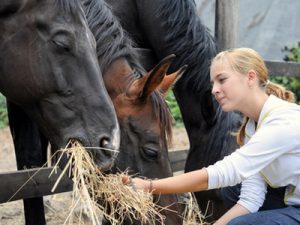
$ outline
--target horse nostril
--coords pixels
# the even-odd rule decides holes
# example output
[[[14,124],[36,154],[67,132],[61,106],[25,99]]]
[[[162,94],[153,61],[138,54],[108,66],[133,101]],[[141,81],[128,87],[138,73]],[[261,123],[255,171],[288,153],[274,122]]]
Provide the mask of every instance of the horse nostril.
[[[104,152],[107,156],[111,156],[111,152],[112,148],[111,150],[110,139],[107,137],[103,137],[100,141],[100,146]]]
[[[100,146],[103,147],[104,147],[108,146],[109,142],[108,138],[103,138],[100,142]]]

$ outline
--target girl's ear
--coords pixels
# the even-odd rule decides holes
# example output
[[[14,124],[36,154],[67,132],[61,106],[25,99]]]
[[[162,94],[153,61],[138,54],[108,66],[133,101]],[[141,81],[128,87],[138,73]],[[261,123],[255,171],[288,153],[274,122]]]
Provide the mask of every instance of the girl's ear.
[[[248,84],[251,89],[256,83],[257,81],[257,74],[255,70],[252,69],[248,71],[247,76]]]

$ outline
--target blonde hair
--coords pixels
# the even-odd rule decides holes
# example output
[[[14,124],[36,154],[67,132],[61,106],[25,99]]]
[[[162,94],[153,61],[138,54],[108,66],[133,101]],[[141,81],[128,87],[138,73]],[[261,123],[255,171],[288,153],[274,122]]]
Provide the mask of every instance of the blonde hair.
[[[284,100],[291,102],[295,102],[295,98],[294,93],[288,90],[282,86],[268,80],[268,70],[262,57],[255,50],[248,48],[237,48],[223,51],[217,54],[213,60],[212,64],[217,61],[226,59],[229,63],[231,65],[232,69],[242,74],[247,74],[248,70],[253,70],[256,72],[259,82],[260,87],[265,89],[265,90],[268,95],[272,94]],[[236,140],[239,145],[244,145],[245,129],[246,125],[249,119],[247,116],[244,116],[242,124],[236,134]]]

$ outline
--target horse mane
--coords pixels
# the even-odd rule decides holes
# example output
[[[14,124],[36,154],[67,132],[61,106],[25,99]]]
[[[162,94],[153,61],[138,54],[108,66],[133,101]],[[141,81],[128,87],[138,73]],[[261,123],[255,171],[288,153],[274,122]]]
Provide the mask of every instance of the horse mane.
[[[172,141],[172,116],[169,107],[164,99],[164,98],[160,92],[159,91],[155,91],[152,95],[152,100],[154,108],[156,118],[159,117],[160,125],[160,130],[165,131],[161,133],[163,134],[162,139],[163,140],[167,139],[168,143],[171,143]]]
[[[217,52],[217,45],[209,29],[201,22],[200,18],[197,14],[195,2],[191,0],[180,1],[169,0],[159,1],[159,5],[156,12],[157,16],[161,19],[163,27],[167,34],[164,38],[165,48],[169,51],[175,53],[177,56],[170,68],[173,70],[184,64],[189,65],[185,73],[175,86],[180,85],[180,90],[188,90],[193,93],[199,98],[199,103],[201,106],[202,115],[209,129],[209,134],[210,138],[205,145],[207,161],[211,161],[213,154],[227,155],[231,144],[229,139],[224,140],[225,134],[235,131],[240,124],[241,116],[235,112],[225,113],[221,107],[211,95],[210,76],[210,69],[211,61]],[[192,124],[196,118],[188,118]],[[230,133],[227,137],[233,136]],[[219,151],[211,151],[217,149]],[[199,120],[202,118],[197,118]]]
[[[120,23],[111,11],[111,10],[107,3],[101,0],[82,0],[89,27],[95,38],[97,46],[97,55],[101,70],[105,72],[112,62],[118,58],[125,57],[134,71],[132,79],[140,78],[145,72],[139,61],[137,50],[134,48],[135,44],[123,29]],[[162,138],[172,139],[172,119],[169,108],[161,94],[157,91],[152,93],[151,98],[154,108],[154,116],[159,119],[163,137]]]
[[[217,53],[216,45],[215,41],[208,28],[202,24],[198,15],[197,16],[196,7],[194,1],[189,0],[183,1],[165,0],[160,2],[156,13],[158,14],[159,18],[162,18],[164,28],[167,29],[167,35],[165,38],[167,44],[165,46],[170,52],[174,52],[177,56],[174,64],[172,64],[172,68],[178,68],[179,65],[176,65],[176,62],[181,65],[185,64],[189,65],[185,73],[184,78],[184,85],[194,89],[197,92],[205,92],[203,84],[209,84],[210,82],[209,71],[211,60]],[[201,73],[201,76],[198,74]]]
[[[138,73],[144,72],[144,70],[138,61],[138,57],[137,52],[133,49],[134,43],[128,36],[123,29],[121,25],[115,16],[114,16],[106,2],[102,0],[83,0],[83,4],[89,27],[93,34],[96,40],[97,46],[97,54],[102,72],[105,72],[108,67],[110,66],[111,62],[115,60],[120,57],[126,57],[132,67],[136,69]]]
[[[55,5],[60,9],[58,10],[63,10],[64,12],[73,14],[74,16],[77,12],[78,14],[78,9],[81,9],[82,7],[80,3],[80,0],[56,0],[54,1]]]

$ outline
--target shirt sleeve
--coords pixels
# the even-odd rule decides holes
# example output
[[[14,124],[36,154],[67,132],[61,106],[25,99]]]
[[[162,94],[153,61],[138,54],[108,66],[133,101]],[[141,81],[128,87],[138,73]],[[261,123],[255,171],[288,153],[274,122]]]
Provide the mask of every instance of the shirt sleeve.
[[[237,203],[243,206],[247,209],[252,213],[257,212],[259,208],[263,205],[265,198],[265,197],[267,190],[267,185],[265,181],[261,175],[259,174],[254,174],[256,175],[251,176],[242,182],[241,191],[239,198],[239,200]]]

